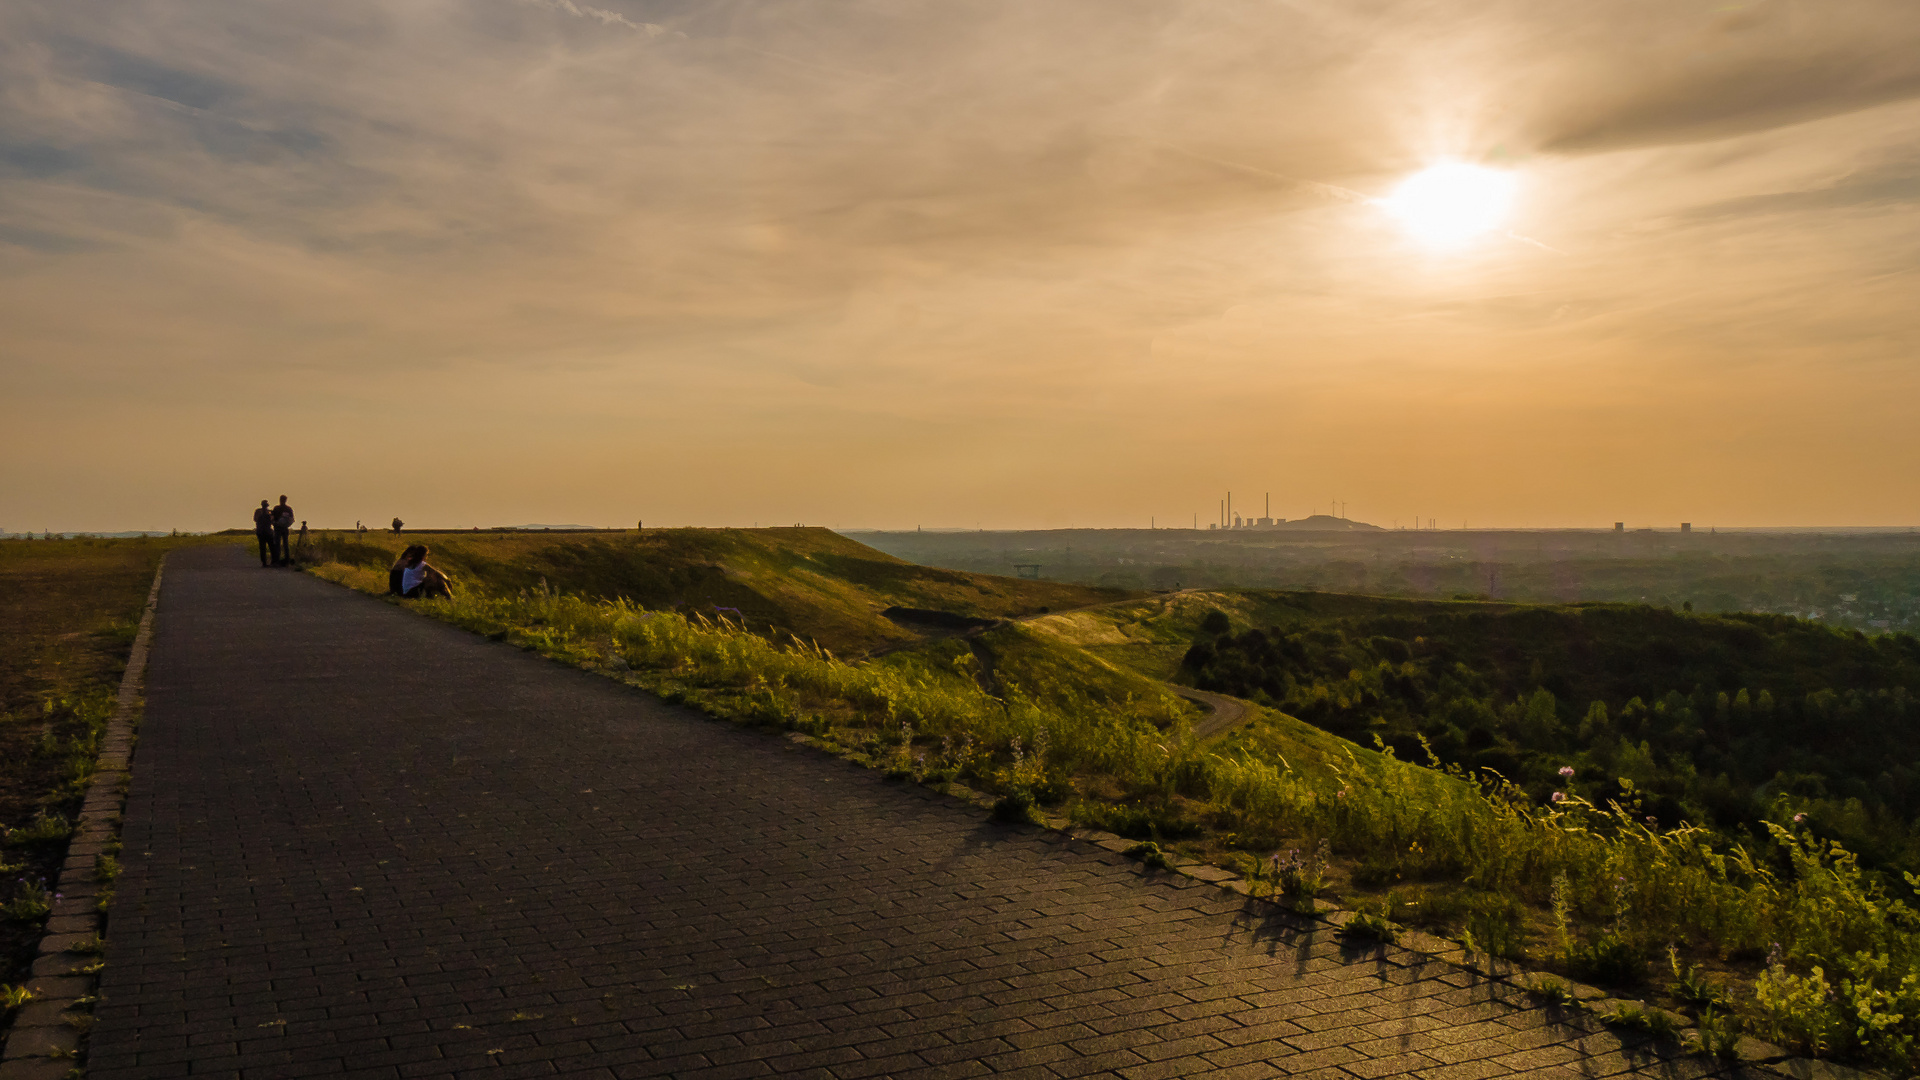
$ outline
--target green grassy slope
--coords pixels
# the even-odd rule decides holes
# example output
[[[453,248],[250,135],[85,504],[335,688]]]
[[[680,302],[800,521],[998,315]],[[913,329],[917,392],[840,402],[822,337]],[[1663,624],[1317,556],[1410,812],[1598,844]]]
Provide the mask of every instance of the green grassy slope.
[[[624,597],[648,607],[714,615],[718,609],[735,609],[750,627],[787,631],[849,656],[919,639],[879,614],[893,606],[946,611],[972,617],[1005,618],[1116,600],[1129,594],[1116,590],[918,567],[818,527],[774,529],[661,529],[622,534],[408,534],[402,537],[320,534],[314,542],[319,558],[382,573],[407,543],[428,543],[432,561],[453,576],[460,587],[498,596],[544,586],[571,594],[600,598]]]
[[[1499,771],[1542,799],[1561,789],[1602,801],[1623,795],[1625,777],[1656,820],[1742,828],[1777,813],[1780,800],[1876,864],[1912,868],[1920,857],[1920,641],[1902,633],[1870,637],[1784,616],[1698,614],[1637,604],[1522,605],[1285,592],[1235,591],[1150,598],[1037,620],[1037,624],[1148,674],[1258,701],[1331,733],[1370,745],[1377,735],[1409,758],[1424,758],[1423,737],[1446,762]],[[1207,630],[1201,623],[1215,609],[1227,619]]]

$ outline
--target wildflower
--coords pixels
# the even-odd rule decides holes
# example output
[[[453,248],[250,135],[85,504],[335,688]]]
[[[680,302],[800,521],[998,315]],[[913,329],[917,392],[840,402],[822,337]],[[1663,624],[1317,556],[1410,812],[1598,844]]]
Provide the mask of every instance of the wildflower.
[[[1558,774],[1563,777],[1572,777],[1575,773],[1575,769],[1569,765],[1563,766],[1558,770]]]
[[[1649,825],[1657,825],[1657,820],[1654,815],[1647,815],[1645,818],[1645,822]]]
[[[1801,813],[1796,813],[1792,820],[1796,823],[1803,823],[1807,815],[1803,812]]]
[[[1556,791],[1551,794],[1550,801],[1553,803],[1559,803],[1565,800],[1566,797],[1563,792]]]

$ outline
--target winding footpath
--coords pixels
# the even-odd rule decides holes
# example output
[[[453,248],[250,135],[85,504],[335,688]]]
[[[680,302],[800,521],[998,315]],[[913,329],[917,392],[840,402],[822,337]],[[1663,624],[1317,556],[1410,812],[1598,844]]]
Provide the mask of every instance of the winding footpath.
[[[261,570],[238,548],[183,548],[170,560],[158,608],[154,645],[87,1073],[94,1080],[146,1077],[746,1076],[857,1077],[1071,1076],[1472,1080],[1518,1073],[1574,1080],[1639,1072],[1684,1080],[1710,1071],[1702,1058],[1663,1059],[1578,1017],[1556,1017],[1501,983],[1412,951],[1346,948],[1324,924],[1296,921],[1217,886],[1173,873],[1146,874],[1105,846],[1041,829],[992,825],[970,804],[873,774],[786,740],[703,718],[596,675],[573,670],[299,574]]]

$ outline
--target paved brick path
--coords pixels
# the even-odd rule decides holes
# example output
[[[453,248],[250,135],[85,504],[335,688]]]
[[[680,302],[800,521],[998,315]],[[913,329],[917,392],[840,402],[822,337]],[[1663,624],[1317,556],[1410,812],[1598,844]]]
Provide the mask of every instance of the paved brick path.
[[[1314,1076],[1470,1080],[1516,1071],[1597,1078],[1641,1067],[1669,1076],[1696,1076],[1700,1066],[1625,1053],[1612,1035],[1555,1025],[1544,1012],[1492,1002],[1498,987],[1411,953],[1347,955],[1326,932],[1247,913],[1238,896],[1179,877],[1146,878],[1118,856],[1084,842],[986,823],[978,811],[769,737],[690,715],[628,689],[286,571],[262,571],[239,549],[183,549],[169,562],[124,837],[126,845],[88,1071],[97,1080],[155,1076],[808,1076]]]

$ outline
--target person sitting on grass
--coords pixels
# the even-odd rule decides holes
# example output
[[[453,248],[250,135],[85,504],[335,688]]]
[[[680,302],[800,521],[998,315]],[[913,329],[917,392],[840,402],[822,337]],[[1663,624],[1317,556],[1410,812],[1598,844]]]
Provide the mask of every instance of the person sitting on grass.
[[[451,579],[426,561],[429,550],[423,543],[409,546],[389,570],[389,593],[408,598],[452,597]]]

